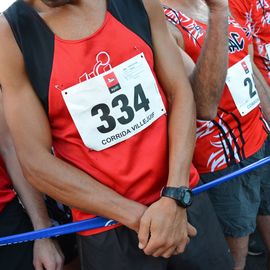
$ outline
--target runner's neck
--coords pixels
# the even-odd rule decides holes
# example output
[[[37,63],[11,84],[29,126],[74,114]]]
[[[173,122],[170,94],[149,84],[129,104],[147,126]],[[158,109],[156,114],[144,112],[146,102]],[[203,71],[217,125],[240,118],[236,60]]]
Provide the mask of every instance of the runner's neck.
[[[52,8],[48,7],[40,0],[28,0],[23,2],[35,10],[52,32],[63,40],[80,40],[85,38],[96,32],[103,24],[105,20],[107,9],[107,5],[106,0],[90,0],[79,1],[75,4],[68,4],[60,7]],[[88,25],[88,27],[84,26]]]

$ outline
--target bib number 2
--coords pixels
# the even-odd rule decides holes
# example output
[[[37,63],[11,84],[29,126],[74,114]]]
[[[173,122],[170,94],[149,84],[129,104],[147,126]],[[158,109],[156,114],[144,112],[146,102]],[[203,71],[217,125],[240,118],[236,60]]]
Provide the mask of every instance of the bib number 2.
[[[253,72],[251,63],[249,55],[228,69],[227,77],[226,79],[226,83],[229,89],[235,104],[242,117],[246,115],[258,106],[260,102],[259,98],[254,81],[253,76]]]
[[[256,97],[257,93],[255,89],[254,91],[253,83],[251,79],[250,78],[246,78],[244,81],[244,85],[245,87],[249,87],[249,93],[251,100],[255,95]]]

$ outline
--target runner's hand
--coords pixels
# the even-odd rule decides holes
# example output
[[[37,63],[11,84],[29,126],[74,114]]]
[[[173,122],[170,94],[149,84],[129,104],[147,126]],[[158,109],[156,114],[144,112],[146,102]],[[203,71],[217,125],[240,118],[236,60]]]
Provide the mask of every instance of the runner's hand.
[[[63,269],[64,257],[60,249],[60,248],[56,242],[50,239],[44,239],[40,240],[36,240],[34,243],[34,257],[33,262],[35,269],[36,270],[61,270]]]
[[[150,206],[145,212],[141,219],[138,236],[139,240],[139,248],[144,250],[145,255],[151,255],[155,257],[161,257],[168,258],[174,255],[184,252],[186,246],[189,241],[189,237],[192,237],[196,235],[196,229],[187,222],[186,210],[180,207],[170,198],[162,197],[161,199]]]

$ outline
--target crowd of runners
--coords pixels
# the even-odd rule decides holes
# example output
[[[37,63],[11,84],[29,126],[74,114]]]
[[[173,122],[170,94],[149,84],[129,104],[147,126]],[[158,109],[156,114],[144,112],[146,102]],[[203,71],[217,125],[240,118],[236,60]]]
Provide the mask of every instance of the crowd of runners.
[[[257,229],[264,243],[268,259],[266,269],[270,270],[270,164],[193,197],[191,189],[227,175],[270,155],[270,0],[40,0],[17,0],[0,17],[0,159],[0,237],[41,229],[100,216],[117,221],[117,224],[60,237],[0,247],[0,270],[80,270],[244,270],[248,251],[249,236]]]

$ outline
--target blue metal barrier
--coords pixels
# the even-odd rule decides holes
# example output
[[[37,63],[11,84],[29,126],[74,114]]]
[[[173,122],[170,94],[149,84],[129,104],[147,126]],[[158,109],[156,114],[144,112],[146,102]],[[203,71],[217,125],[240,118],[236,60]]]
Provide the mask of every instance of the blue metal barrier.
[[[58,226],[50,228],[24,233],[0,238],[0,246],[15,244],[23,242],[33,241],[39,239],[55,237],[62,235],[94,229],[113,225],[118,223],[115,221],[100,217],[97,217],[92,219],[72,223]],[[260,160],[239,170],[217,179],[209,183],[200,186],[193,189],[192,191],[194,195],[197,195],[221,184],[230,181],[235,178],[239,176],[261,167],[266,164],[270,163],[270,156]]]

